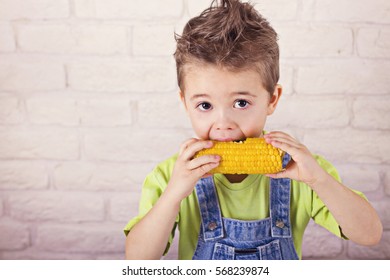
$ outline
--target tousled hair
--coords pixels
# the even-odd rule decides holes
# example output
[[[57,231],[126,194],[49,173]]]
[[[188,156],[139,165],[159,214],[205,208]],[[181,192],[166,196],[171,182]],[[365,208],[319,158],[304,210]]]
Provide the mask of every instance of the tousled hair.
[[[226,68],[232,71],[254,69],[258,71],[260,75],[265,89],[272,95],[279,78],[279,51],[277,34],[266,19],[261,16],[250,3],[243,3],[238,0],[213,0],[210,7],[203,11],[200,15],[190,19],[183,29],[182,35],[175,34],[177,45],[174,55],[176,62],[178,84],[182,91],[184,87],[183,83],[186,66],[196,63],[203,63],[210,64]]]

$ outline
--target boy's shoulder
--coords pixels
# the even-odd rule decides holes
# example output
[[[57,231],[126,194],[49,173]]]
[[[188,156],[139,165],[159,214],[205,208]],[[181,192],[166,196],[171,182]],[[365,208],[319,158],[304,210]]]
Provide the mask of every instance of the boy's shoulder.
[[[178,154],[176,153],[170,157],[158,163],[154,168],[148,175],[146,179],[148,179],[147,180],[152,178],[158,181],[161,185],[166,185],[170,179],[172,172],[178,156]]]

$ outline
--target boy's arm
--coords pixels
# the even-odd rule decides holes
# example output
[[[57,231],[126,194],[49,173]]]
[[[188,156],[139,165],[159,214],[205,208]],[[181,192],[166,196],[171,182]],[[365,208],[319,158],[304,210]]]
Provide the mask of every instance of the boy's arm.
[[[301,181],[310,186],[324,203],[332,214],[340,226],[344,235],[354,242],[363,245],[375,245],[380,241],[382,233],[382,225],[376,212],[372,206],[363,198],[336,180],[324,170],[321,167],[313,157],[308,149],[303,145],[290,136],[282,132],[272,132],[265,135],[266,141],[274,146],[283,150],[289,153],[293,159],[288,165],[285,171],[275,174],[268,174],[269,177],[276,178],[288,177],[294,180]]]
[[[153,207],[131,230],[128,234],[126,240],[126,259],[160,259],[164,252],[170,235],[174,226],[175,220],[179,212],[181,201],[191,193],[198,180],[202,177],[207,175],[210,170],[218,166],[220,160],[219,156],[214,156],[210,155],[194,158],[195,153],[205,148],[209,148],[214,144],[210,141],[203,141],[195,139],[190,139],[182,144],[169,182],[166,189]]]

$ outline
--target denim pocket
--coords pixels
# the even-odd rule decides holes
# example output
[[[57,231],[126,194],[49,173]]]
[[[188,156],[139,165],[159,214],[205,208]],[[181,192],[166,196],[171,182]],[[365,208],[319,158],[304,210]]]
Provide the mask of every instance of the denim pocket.
[[[282,260],[282,256],[280,248],[280,244],[279,240],[274,240],[267,244],[258,247],[260,255],[260,259],[263,260]]]

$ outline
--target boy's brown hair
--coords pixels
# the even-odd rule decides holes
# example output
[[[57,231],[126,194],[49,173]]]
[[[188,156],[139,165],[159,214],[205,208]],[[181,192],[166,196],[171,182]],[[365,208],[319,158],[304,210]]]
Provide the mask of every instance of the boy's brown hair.
[[[194,63],[205,63],[227,68],[232,71],[251,69],[256,69],[261,76],[264,88],[272,95],[279,78],[279,49],[277,41],[277,34],[266,19],[265,19],[256,11],[252,5],[235,0],[213,0],[212,5],[198,16],[191,19],[186,25],[181,36],[175,34],[175,38],[177,42],[177,47],[174,56],[176,61],[178,84],[182,91],[184,90],[183,80],[185,73],[185,66]]]

